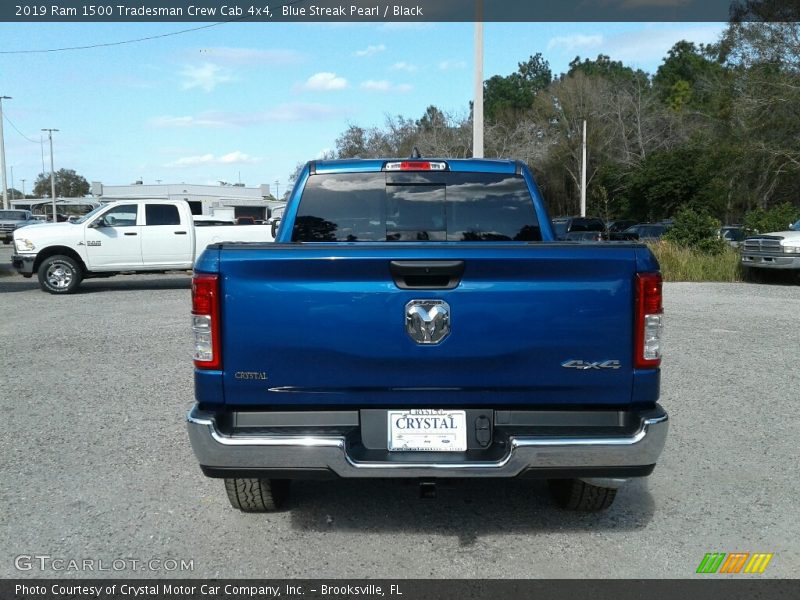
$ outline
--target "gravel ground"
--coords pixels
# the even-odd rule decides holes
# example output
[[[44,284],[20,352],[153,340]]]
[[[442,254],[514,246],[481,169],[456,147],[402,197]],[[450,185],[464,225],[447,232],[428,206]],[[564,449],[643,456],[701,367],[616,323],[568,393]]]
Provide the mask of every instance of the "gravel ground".
[[[456,482],[440,487],[437,500],[419,500],[415,485],[378,481],[302,482],[294,486],[290,511],[274,515],[245,515],[228,507],[221,482],[202,477],[188,443],[183,418],[193,399],[189,328],[189,277],[182,275],[153,275],[88,281],[77,295],[57,298],[39,291],[36,282],[16,276],[0,277],[0,298],[4,315],[0,323],[0,403],[7,433],[0,440],[0,576],[82,576],[76,572],[16,571],[13,558],[21,553],[96,560],[170,558],[193,560],[194,570],[180,575],[201,577],[635,577],[691,577],[705,552],[775,552],[764,577],[794,577],[800,568],[798,390],[800,286],[738,284],[667,284],[665,295],[667,322],[662,401],[672,417],[666,451],[652,477],[623,488],[611,510],[599,515],[569,514],[554,508],[540,482]],[[172,576],[164,570],[97,573],[93,575]],[[9,249],[1,248],[0,264],[8,262]]]

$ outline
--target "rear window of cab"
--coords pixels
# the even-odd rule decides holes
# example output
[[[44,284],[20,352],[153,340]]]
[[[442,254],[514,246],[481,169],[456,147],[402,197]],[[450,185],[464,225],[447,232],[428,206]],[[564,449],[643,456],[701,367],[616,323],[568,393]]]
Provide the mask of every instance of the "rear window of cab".
[[[371,173],[352,173],[318,174],[310,176],[303,191],[293,229],[292,240],[298,242],[346,241],[351,242],[424,241],[540,241],[541,234],[530,192],[523,177],[511,174],[447,172],[409,172],[399,173],[375,172]]]

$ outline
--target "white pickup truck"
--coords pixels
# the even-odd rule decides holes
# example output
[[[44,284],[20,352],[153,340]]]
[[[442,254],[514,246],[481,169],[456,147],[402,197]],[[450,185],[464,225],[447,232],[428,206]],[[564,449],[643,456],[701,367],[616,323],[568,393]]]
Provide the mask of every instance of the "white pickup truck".
[[[800,272],[800,219],[784,231],[772,232],[746,238],[741,245],[741,264],[746,269],[795,270]]]
[[[75,222],[37,225],[14,230],[14,253],[12,260],[13,267],[26,278],[36,273],[42,289],[53,294],[67,294],[75,291],[84,278],[107,277],[122,273],[142,273],[192,269],[195,260],[209,244],[220,242],[257,242],[274,241],[271,225],[219,225],[195,227],[189,205],[184,201],[139,199],[117,201],[102,205]]]

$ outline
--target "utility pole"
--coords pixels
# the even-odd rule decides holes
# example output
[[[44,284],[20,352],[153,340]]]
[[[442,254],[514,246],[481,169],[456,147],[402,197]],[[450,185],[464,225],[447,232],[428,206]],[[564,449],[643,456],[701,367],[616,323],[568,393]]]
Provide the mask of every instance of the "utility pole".
[[[279,191],[279,180],[276,179],[275,183],[274,181],[276,188],[276,200],[280,200]]]
[[[15,189],[13,170],[13,166],[10,167],[11,183],[11,202],[13,203],[15,199],[15,195],[14,197],[15,192],[14,187]]]
[[[4,119],[2,111],[2,100],[9,100],[13,98],[6,96],[0,96],[0,170],[2,170],[2,194],[3,208],[5,209],[9,208],[8,201],[7,183],[6,176],[5,149],[4,145],[3,124]]]
[[[484,123],[483,88],[483,0],[477,0],[476,7],[476,17],[474,33],[474,90],[473,113],[473,158],[483,158],[484,154]]]
[[[43,137],[40,133],[40,146],[41,154],[42,170],[41,172],[43,176],[46,172],[45,162],[44,155],[44,150]]]
[[[55,182],[54,169],[53,148],[52,133],[60,131],[57,129],[42,129],[42,131],[47,131],[49,136],[51,165],[50,175],[51,181],[51,195],[53,219],[53,223],[57,223],[56,201]]]
[[[25,189],[25,185],[26,179],[21,179],[22,185],[22,198],[23,200],[26,199]]]
[[[582,153],[581,186],[581,216],[585,218],[587,205],[586,207],[587,163],[587,121],[583,120],[583,127]]]

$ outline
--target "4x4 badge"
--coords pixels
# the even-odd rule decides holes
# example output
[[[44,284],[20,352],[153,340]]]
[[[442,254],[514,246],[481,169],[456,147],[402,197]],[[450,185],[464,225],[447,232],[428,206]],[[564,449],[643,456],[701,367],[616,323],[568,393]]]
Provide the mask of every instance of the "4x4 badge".
[[[621,365],[619,360],[594,361],[594,362],[579,360],[569,360],[561,363],[561,367],[581,370],[608,369],[620,369]]]

